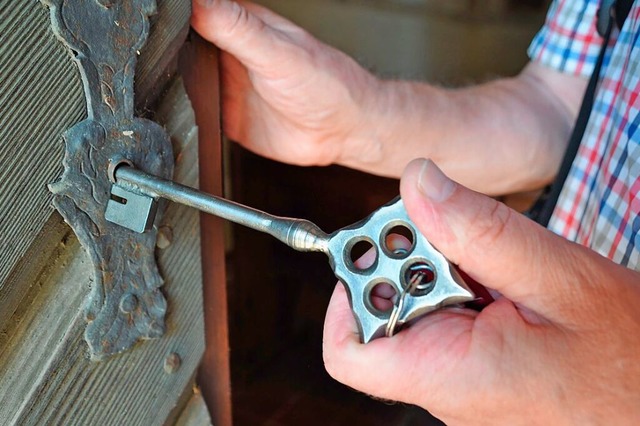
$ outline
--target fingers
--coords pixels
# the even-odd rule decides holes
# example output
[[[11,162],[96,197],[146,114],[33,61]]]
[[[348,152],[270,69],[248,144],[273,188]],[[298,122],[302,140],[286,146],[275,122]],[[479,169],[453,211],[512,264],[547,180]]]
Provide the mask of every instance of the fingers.
[[[323,353],[325,366],[330,375],[341,382],[354,387],[364,392],[385,398],[396,397],[391,383],[383,384],[389,389],[381,389],[377,387],[386,381],[396,368],[395,364],[389,362],[388,358],[383,355],[395,352],[390,346],[395,346],[391,339],[378,339],[366,345],[360,343],[359,331],[348,301],[345,287],[339,282],[335,289],[327,310],[324,327],[323,346]],[[382,351],[375,348],[386,342],[387,349]],[[362,374],[368,370],[373,374]]]
[[[539,313],[558,313],[558,303],[564,304],[580,283],[575,281],[586,271],[574,270],[575,250],[585,251],[553,234],[497,201],[467,189],[449,180],[430,160],[414,160],[406,169],[401,182],[401,192],[407,211],[420,230],[446,257],[479,282],[530,308]],[[566,278],[557,276],[558,271],[568,274]]]
[[[346,289],[343,284],[339,282],[336,286],[328,307],[325,319],[324,332],[324,343],[330,342],[334,346],[339,347],[339,350],[347,350],[350,345],[359,343],[359,331],[348,301]]]
[[[458,368],[470,342],[471,330],[476,313],[465,311],[442,311],[433,313],[391,338],[380,338],[366,344],[361,344],[357,325],[350,308],[345,287],[339,282],[329,304],[324,326],[323,345],[323,354],[325,366],[329,374],[337,380],[363,392],[383,398],[410,403],[419,404],[429,394],[428,389],[437,384],[449,379],[451,371]]]
[[[250,124],[246,122],[249,112],[249,98],[253,92],[246,68],[235,57],[223,51],[220,54],[222,110],[222,115],[223,129],[227,137],[235,141],[244,141],[246,137],[244,133]]]
[[[302,29],[287,19],[277,14],[263,6],[247,1],[242,0],[237,2],[250,12],[265,22],[269,26],[284,32],[290,32],[303,31]]]
[[[291,31],[297,27],[284,19],[259,6],[248,3],[246,6],[230,0],[193,0],[193,6],[192,25],[203,37],[237,58],[246,66],[256,71],[266,73],[276,73],[283,62],[287,62],[291,60],[290,50],[295,47],[282,31],[286,29]]]
[[[449,361],[457,358],[458,351],[449,352],[452,347],[464,348],[466,344],[465,339],[457,340],[459,335],[467,336],[477,312],[462,310],[433,313],[416,324],[391,338],[380,338],[365,345],[361,343],[359,330],[348,300],[347,291],[343,283],[337,283],[328,307],[324,325],[323,354],[327,371],[337,380],[367,393],[383,398],[413,403],[417,403],[419,396],[423,394],[418,384],[424,382],[419,374],[411,374],[411,368],[422,369],[414,360],[419,359],[431,367],[435,364],[429,359],[442,353],[442,348],[446,348]],[[390,310],[393,305],[392,299],[396,294],[393,287],[377,286],[372,297],[372,304],[382,311]],[[404,236],[392,234],[387,242],[395,247],[407,249],[412,245]],[[375,251],[373,247],[354,263],[361,268],[371,265],[375,259]],[[401,370],[405,376],[404,380],[398,380],[398,375]],[[443,368],[438,368],[439,373],[443,373]],[[446,327],[443,322],[452,325]],[[406,377],[413,377],[407,381]]]

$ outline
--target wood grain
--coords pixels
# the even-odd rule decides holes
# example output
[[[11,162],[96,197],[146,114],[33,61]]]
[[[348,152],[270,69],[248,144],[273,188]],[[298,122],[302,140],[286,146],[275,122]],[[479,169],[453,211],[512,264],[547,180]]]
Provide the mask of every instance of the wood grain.
[[[4,114],[0,124],[0,205],[0,255],[0,291],[11,290],[4,288],[7,277],[17,262],[25,253],[51,215],[51,197],[45,185],[56,179],[62,169],[61,164],[63,149],[60,133],[84,117],[85,107],[79,76],[67,52],[51,32],[48,10],[38,2],[22,1],[20,6],[5,7],[0,14],[0,58],[3,68],[0,78],[0,108]]]
[[[202,310],[199,219],[197,212],[173,204],[168,206],[163,225],[171,228],[172,242],[166,249],[156,252],[166,284],[163,288],[169,303],[166,336],[157,340],[140,343],[131,351],[101,363],[89,362],[82,336],[85,325],[82,308],[92,279],[88,260],[73,235],[50,260],[34,286],[37,291],[33,298],[26,297],[10,323],[5,344],[0,352],[0,424],[61,424],[140,425],[163,424],[169,414],[178,403],[183,389],[190,383],[204,351],[204,330]],[[197,155],[197,133],[191,108],[180,81],[176,80],[158,109],[158,118],[171,134],[176,154],[176,180],[196,187],[198,180]],[[170,374],[165,369],[165,358],[174,353],[180,358],[180,365]]]
[[[210,416],[205,402],[199,389],[195,388],[193,390],[193,394],[177,421],[176,421],[175,426],[208,426],[212,424]]]
[[[9,320],[16,321],[15,311],[24,297],[34,289],[33,283],[35,283],[42,271],[51,263],[52,253],[62,251],[66,246],[66,241],[72,234],[71,230],[64,222],[61,216],[54,212],[34,240],[38,242],[38,250],[32,250],[29,255],[21,258],[4,282],[5,290],[11,289],[11,291],[0,291],[0,352],[4,346],[7,336],[5,329],[11,326]]]
[[[189,29],[189,23],[191,12],[191,2],[184,0],[156,0],[158,13],[150,18],[151,26],[149,39],[141,51],[135,79],[136,106],[138,110],[144,110],[153,105],[156,97],[170,79],[172,73],[175,69],[178,55]]]
[[[206,348],[204,358],[198,374],[198,382],[209,407],[214,424],[222,426],[232,425],[231,388],[227,297],[224,236],[224,222],[220,219],[203,213],[201,217],[202,231],[202,252],[203,264]],[[180,71],[183,77],[196,114],[196,120],[200,133],[199,150],[201,187],[204,191],[222,196],[222,150],[220,120],[220,95],[219,91],[217,49],[193,32],[181,55]]]
[[[62,171],[63,144],[60,136],[62,132],[86,116],[86,108],[78,71],[72,62],[70,54],[52,34],[48,9],[38,1],[19,0],[0,7],[0,60],[3,65],[0,75],[0,109],[3,115],[0,125],[0,231],[0,308],[3,312],[14,312],[17,303],[25,294],[24,286],[28,287],[33,282],[10,279],[22,259],[28,259],[43,249],[37,237],[52,216],[51,197],[46,185],[56,180]],[[136,104],[141,108],[155,103],[154,97],[160,93],[158,79],[167,80],[166,68],[183,42],[189,20],[190,2],[182,0],[158,0],[158,14],[153,18],[149,41],[141,53],[137,69]],[[4,314],[0,316],[0,331],[6,318]]]

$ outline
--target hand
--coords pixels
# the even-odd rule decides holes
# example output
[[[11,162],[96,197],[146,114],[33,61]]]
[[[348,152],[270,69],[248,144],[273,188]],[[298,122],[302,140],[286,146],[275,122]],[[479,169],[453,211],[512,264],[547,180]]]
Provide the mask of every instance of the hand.
[[[372,140],[371,127],[364,122],[370,115],[367,110],[375,102],[371,99],[377,92],[378,80],[343,53],[320,42],[292,23],[260,6],[247,2],[238,3],[227,0],[194,0],[192,25],[203,37],[219,46],[223,51],[221,55],[223,102],[223,126],[227,135],[258,154],[274,159],[298,165],[322,165],[348,161],[349,156],[366,157],[368,149],[363,146]]]
[[[560,238],[497,202],[450,181],[431,161],[416,160],[407,167],[401,181],[401,193],[410,216],[424,235],[447,257],[473,278],[503,295],[479,313],[459,308],[442,310],[429,315],[391,338],[381,338],[366,345],[360,344],[356,326],[342,284],[337,286],[327,312],[324,336],[324,357],[327,370],[336,379],[359,390],[380,397],[419,405],[449,424],[639,424],[640,414],[640,274],[614,263],[590,250]]]

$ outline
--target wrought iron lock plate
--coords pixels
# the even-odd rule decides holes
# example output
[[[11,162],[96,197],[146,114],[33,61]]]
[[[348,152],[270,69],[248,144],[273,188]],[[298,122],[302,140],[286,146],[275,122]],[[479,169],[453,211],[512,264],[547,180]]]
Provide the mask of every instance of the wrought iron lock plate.
[[[72,52],[81,74],[87,101],[87,119],[75,125],[64,134],[66,149],[63,161],[64,172],[60,180],[48,186],[54,195],[53,204],[73,229],[90,258],[94,269],[94,280],[86,308],[87,326],[85,336],[92,359],[101,359],[126,350],[140,340],[161,337],[165,329],[166,300],[159,289],[164,283],[155,262],[156,231],[147,223],[148,232],[139,235],[106,220],[104,212],[111,193],[110,165],[122,158],[130,159],[141,169],[162,177],[172,178],[174,162],[170,139],[162,127],[152,121],[134,117],[134,73],[137,55],[149,35],[149,16],[156,12],[156,0],[40,0],[50,8],[53,32]]]

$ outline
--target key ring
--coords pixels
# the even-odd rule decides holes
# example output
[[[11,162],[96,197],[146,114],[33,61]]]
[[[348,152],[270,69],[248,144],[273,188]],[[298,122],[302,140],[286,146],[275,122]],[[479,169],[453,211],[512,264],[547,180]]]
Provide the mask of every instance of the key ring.
[[[406,287],[402,291],[393,307],[387,324],[385,333],[386,337],[392,337],[395,333],[397,325],[402,313],[404,306],[406,296],[413,293],[418,287],[419,284],[423,279],[426,273],[422,272],[416,272],[411,279]]]

